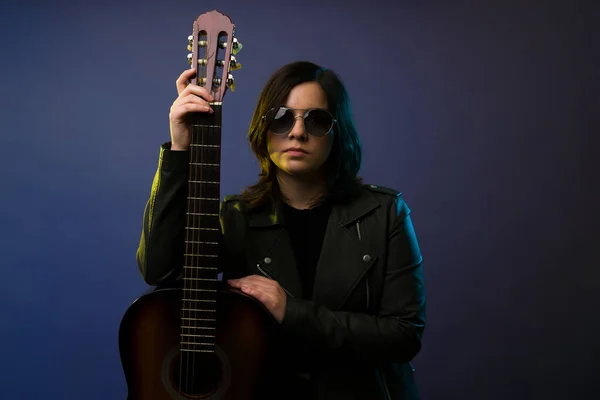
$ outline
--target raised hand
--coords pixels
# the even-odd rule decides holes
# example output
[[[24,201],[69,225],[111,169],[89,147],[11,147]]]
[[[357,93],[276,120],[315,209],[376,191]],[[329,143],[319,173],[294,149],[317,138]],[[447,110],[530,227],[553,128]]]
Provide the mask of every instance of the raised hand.
[[[171,106],[169,115],[171,140],[172,143],[171,150],[188,150],[191,141],[189,128],[187,120],[188,114],[192,112],[205,112],[212,113],[213,111],[209,104],[214,99],[208,90],[201,86],[188,84],[188,82],[196,73],[196,69],[190,69],[183,72],[176,81],[176,85],[178,96]]]

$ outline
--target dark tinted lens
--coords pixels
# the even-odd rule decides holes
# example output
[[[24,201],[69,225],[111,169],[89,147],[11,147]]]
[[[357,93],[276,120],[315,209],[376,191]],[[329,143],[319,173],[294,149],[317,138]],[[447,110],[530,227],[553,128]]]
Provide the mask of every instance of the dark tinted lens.
[[[289,110],[282,108],[278,108],[280,109],[274,110],[275,114],[272,120],[270,127],[271,132],[278,134],[285,133],[293,127],[295,120],[293,112]]]
[[[331,129],[333,120],[331,115],[327,112],[323,110],[311,110],[305,118],[304,122],[307,131],[311,134],[318,136],[322,136],[328,133]]]

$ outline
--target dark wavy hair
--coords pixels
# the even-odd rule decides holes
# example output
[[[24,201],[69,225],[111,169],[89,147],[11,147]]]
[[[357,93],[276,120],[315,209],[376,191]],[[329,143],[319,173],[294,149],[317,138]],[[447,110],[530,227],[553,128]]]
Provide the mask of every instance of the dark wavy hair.
[[[269,78],[261,93],[251,121],[248,137],[252,150],[259,162],[260,172],[258,182],[246,188],[241,194],[250,208],[258,207],[270,201],[277,201],[281,196],[275,172],[277,168],[270,159],[267,148],[268,123],[262,118],[269,109],[282,106],[293,88],[299,84],[307,82],[315,82],[320,85],[326,96],[329,110],[337,121],[333,128],[333,144],[330,155],[324,165],[328,188],[326,197],[338,201],[348,199],[359,190],[362,180],[357,175],[361,165],[362,155],[360,140],[353,121],[348,93],[339,77],[332,71],[308,61],[297,61],[281,67]]]

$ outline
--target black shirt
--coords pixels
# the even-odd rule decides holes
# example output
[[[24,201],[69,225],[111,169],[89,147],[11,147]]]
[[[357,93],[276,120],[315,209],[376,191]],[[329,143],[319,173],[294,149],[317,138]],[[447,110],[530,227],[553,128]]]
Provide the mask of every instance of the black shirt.
[[[283,210],[284,224],[289,236],[296,260],[298,270],[303,287],[303,295],[304,299],[311,299],[313,290],[316,268],[325,234],[329,216],[331,211],[331,207],[329,203],[325,202],[318,206],[310,209],[299,210],[283,203]]]

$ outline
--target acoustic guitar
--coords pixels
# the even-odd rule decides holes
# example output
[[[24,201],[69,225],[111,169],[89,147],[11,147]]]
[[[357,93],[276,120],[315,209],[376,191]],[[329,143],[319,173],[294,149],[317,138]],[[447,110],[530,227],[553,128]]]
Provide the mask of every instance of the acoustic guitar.
[[[269,339],[275,320],[262,304],[253,298],[222,284],[219,265],[220,226],[219,215],[220,198],[221,136],[222,104],[228,88],[234,91],[233,77],[230,72],[241,67],[234,56],[242,47],[235,37],[234,26],[228,16],[214,10],[199,16],[193,23],[193,33],[188,39],[188,62],[197,67],[197,73],[191,83],[210,88],[214,97],[213,114],[197,113],[190,124],[191,142],[189,153],[189,169],[183,281],[181,287],[157,288],[135,300],[128,308],[122,319],[119,331],[119,350],[128,390],[128,400],[252,400],[257,399],[268,361]]]

